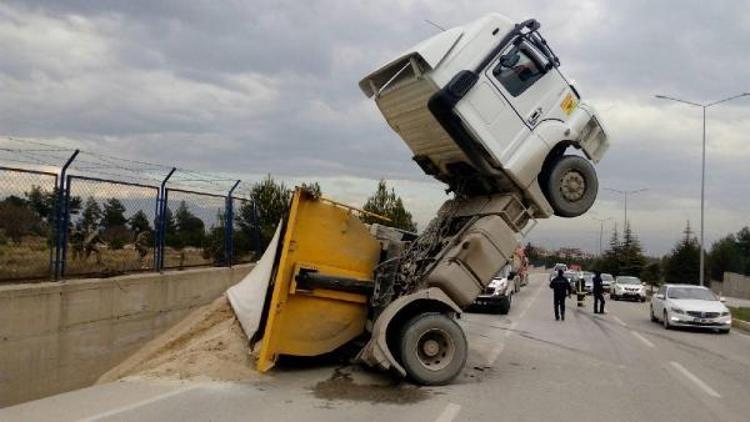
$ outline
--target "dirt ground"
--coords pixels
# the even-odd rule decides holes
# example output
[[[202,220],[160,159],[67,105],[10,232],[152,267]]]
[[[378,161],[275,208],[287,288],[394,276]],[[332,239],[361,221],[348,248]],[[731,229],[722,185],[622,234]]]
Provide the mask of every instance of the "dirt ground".
[[[104,383],[131,376],[176,379],[207,379],[221,381],[245,381],[255,379],[256,374],[247,339],[234,315],[226,296],[223,295],[212,303],[196,310],[174,327],[150,342],[138,352],[99,378],[98,383]]]

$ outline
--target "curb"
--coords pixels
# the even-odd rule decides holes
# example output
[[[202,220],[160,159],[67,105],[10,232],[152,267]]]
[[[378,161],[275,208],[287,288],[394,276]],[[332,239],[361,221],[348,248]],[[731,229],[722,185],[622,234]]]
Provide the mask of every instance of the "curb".
[[[750,332],[750,322],[733,318],[732,320],[732,324],[734,327],[745,331]]]

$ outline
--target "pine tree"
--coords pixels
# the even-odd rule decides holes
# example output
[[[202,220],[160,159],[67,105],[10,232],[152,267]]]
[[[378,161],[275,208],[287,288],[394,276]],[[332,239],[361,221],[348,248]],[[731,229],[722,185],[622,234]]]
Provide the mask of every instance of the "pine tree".
[[[84,204],[84,208],[81,214],[81,219],[79,223],[80,228],[86,233],[89,233],[95,230],[98,230],[100,226],[102,217],[102,211],[98,203],[93,197],[89,196]]]
[[[126,209],[122,202],[115,198],[110,198],[105,202],[102,214],[101,225],[104,229],[111,229],[115,227],[120,227],[125,226],[127,219],[124,214]]]
[[[672,283],[699,284],[699,278],[700,268],[699,264],[700,250],[698,242],[692,231],[688,220],[684,233],[684,237],[675,246],[672,252],[666,259],[666,264],[664,269],[664,273],[665,282]]]
[[[640,277],[645,263],[645,258],[642,252],[642,248],[636,234],[632,232],[629,222],[625,226],[622,244],[620,250],[621,257],[620,258],[621,265],[619,269],[618,275],[626,275]]]
[[[603,272],[618,275],[621,271],[622,244],[619,237],[619,234],[616,227],[615,227],[609,241],[609,246],[602,256],[597,269],[601,270]]]
[[[260,244],[260,251],[264,250],[272,238],[277,226],[285,215],[291,199],[290,192],[283,182],[276,182],[269,173],[264,179],[252,186],[250,193],[251,202],[246,202],[241,206],[236,218],[238,225],[246,238],[253,239],[255,230],[259,230]],[[253,223],[253,202],[255,206],[255,211],[257,215],[257,228]]]
[[[181,201],[175,213],[175,221],[178,240],[178,245],[185,246],[202,247],[205,236],[205,227],[204,222],[189,210],[185,201]]]
[[[132,215],[128,221],[129,228],[135,235],[144,231],[151,232],[151,227],[147,216],[143,210],[139,210],[134,214]]]
[[[376,217],[368,215],[363,216],[362,219],[366,224],[378,223],[409,231],[417,231],[417,224],[413,221],[412,216],[405,208],[402,199],[396,195],[395,191],[392,187],[389,192],[385,180],[381,179],[378,184],[376,192],[370,196],[363,207],[364,210],[374,214],[389,218],[391,222],[386,222]]]

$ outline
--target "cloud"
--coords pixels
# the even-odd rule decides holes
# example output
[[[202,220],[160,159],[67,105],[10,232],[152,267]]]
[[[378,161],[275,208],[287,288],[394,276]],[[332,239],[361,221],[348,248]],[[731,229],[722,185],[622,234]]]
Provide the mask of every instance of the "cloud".
[[[697,228],[700,173],[701,109],[654,100],[654,93],[681,96],[694,101],[710,101],[750,89],[750,57],[744,53],[750,36],[750,5],[747,1],[708,3],[697,1],[511,1],[387,0],[375,2],[287,1],[212,2],[208,1],[8,1],[0,6],[0,91],[0,130],[7,134],[58,139],[60,145],[78,145],[113,155],[253,179],[270,172],[287,180],[322,180],[327,193],[360,205],[382,176],[394,182],[423,227],[444,197],[441,185],[422,174],[402,141],[385,123],[374,104],[359,92],[356,81],[387,59],[438,31],[425,18],[446,27],[462,24],[488,12],[500,12],[518,21],[533,16],[542,23],[542,31],[562,60],[561,70],[575,81],[581,93],[599,107],[612,137],[612,148],[598,169],[602,186],[622,189],[649,188],[629,201],[629,212],[646,248],[655,255],[668,251],[689,218]],[[720,105],[708,112],[707,235],[711,240],[749,223],[750,197],[746,183],[750,126],[750,99]],[[584,217],[575,220],[553,219],[541,223],[530,239],[558,245],[572,244],[598,250],[598,223]],[[621,221],[622,198],[602,189],[594,212]]]

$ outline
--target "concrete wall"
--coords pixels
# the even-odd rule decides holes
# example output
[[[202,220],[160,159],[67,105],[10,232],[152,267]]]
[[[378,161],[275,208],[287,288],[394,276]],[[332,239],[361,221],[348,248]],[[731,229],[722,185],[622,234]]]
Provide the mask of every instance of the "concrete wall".
[[[734,273],[724,272],[724,282],[711,281],[711,289],[718,294],[722,294],[724,296],[743,299],[750,299],[750,277]]]
[[[240,265],[233,268],[209,268],[133,275],[100,279],[73,280],[57,283],[47,283],[0,286],[0,407],[34,399],[86,386],[148,341],[180,320],[196,307],[209,303],[247,274],[252,265]]]

